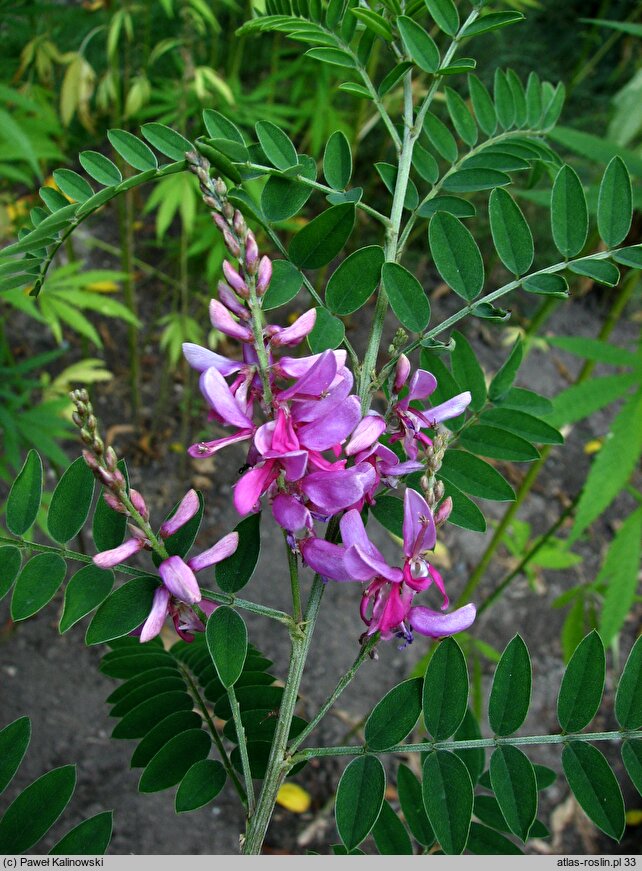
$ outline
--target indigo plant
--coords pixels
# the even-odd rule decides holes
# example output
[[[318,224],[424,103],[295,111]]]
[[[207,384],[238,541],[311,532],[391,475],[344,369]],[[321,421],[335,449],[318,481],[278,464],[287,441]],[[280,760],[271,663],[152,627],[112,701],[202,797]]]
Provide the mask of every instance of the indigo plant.
[[[624,268],[642,268],[642,245],[626,245],[634,208],[626,163],[616,155],[602,175],[597,210],[600,250],[587,250],[590,217],[581,180],[546,141],[563,108],[564,87],[496,69],[493,96],[474,74],[475,60],[460,53],[485,34],[519,22],[522,13],[442,0],[267,0],[266,9],[240,28],[245,37],[273,30],[307,46],[306,55],[346,73],[339,90],[367,103],[389,138],[373,203],[363,200],[367,177],[341,130],[327,139],[319,181],[317,165],[272,121],[257,122],[254,136],[214,109],[203,113],[206,134],[192,142],[162,123],[143,124],[142,139],[125,130],[109,131],[112,148],[138,173],[124,180],[114,162],[95,151],[81,153],[80,164],[101,190],[70,169],[54,174],[61,196],[44,201],[50,213],[3,252],[0,270],[45,296],[47,272],[57,251],[77,226],[109,201],[140,184],[187,172],[194,177],[228,254],[209,312],[211,325],[235,344],[228,357],[191,341],[183,345],[184,359],[197,374],[207,416],[206,435],[187,451],[196,460],[243,447],[245,462],[233,491],[239,524],[204,550],[191,552],[204,513],[203,496],[190,488],[163,520],[151,517],[143,494],[130,487],[125,461],[104,441],[86,389],[70,393],[84,450],[60,478],[47,513],[51,546],[27,539],[40,505],[43,473],[39,455],[32,449],[8,497],[0,558],[3,593],[13,587],[10,612],[16,622],[33,616],[53,598],[66,576],[67,561],[83,565],[66,584],[61,633],[92,613],[85,643],[108,645],[100,670],[125,682],[110,695],[115,737],[139,740],[131,765],[143,768],[138,789],[149,792],[177,786],[176,811],[187,812],[214,800],[229,779],[247,813],[240,852],[260,854],[279,793],[287,778],[312,759],[349,756],[336,791],[337,852],[355,853],[371,832],[379,853],[520,853],[519,843],[548,833],[537,817],[538,793],[555,779],[550,769],[533,765],[521,747],[559,744],[567,783],[592,821],[615,841],[624,834],[625,814],[621,789],[596,741],[622,741],[623,764],[637,789],[642,790],[642,639],[633,646],[620,679],[615,702],[616,731],[585,732],[602,703],[606,650],[598,632],[587,634],[571,656],[557,699],[558,735],[516,736],[528,713],[531,694],[531,658],[519,634],[510,641],[497,664],[488,701],[489,738],[470,709],[467,660],[455,637],[474,628],[476,583],[468,584],[469,597],[451,607],[447,583],[431,556],[446,522],[482,533],[487,523],[474,498],[508,503],[516,495],[505,477],[486,459],[528,463],[539,459],[539,447],[563,443],[547,399],[514,385],[524,351],[519,338],[488,383],[472,346],[456,327],[467,317],[505,323],[511,312],[499,307],[511,293],[566,299],[574,274],[615,287]],[[362,636],[355,643],[355,662],[309,723],[296,715],[298,694],[325,588],[333,583],[361,585]],[[433,643],[425,674],[400,682],[381,699],[366,719],[362,744],[314,747],[314,730],[379,646]],[[289,614],[239,596],[259,566],[261,526],[283,533],[283,577],[289,577],[293,604]],[[562,259],[536,267],[532,231],[509,187],[518,173],[531,184],[550,183],[551,238]],[[258,614],[289,633],[290,665],[283,687],[268,671],[270,663],[249,640],[242,612]],[[461,301],[444,321],[431,324],[431,302],[412,269],[415,250],[427,252],[444,283]],[[490,279],[469,221],[486,205],[493,245],[508,281]],[[372,300],[372,321],[362,354],[347,339],[343,321]],[[0,848],[32,848],[16,836],[19,797],[0,822]],[[92,522],[95,556],[68,549],[90,514],[97,482],[99,491]],[[373,518],[399,541],[398,557],[388,562],[373,540]],[[386,771],[380,757],[389,755],[402,815],[386,800]],[[302,227],[284,244],[284,225],[310,202],[314,204]],[[291,323],[277,311],[301,294],[312,301]],[[631,421],[642,403],[639,383],[631,379],[626,408]],[[169,616],[179,638],[167,649],[159,636]],[[198,573],[215,564],[217,589],[205,585]],[[391,310],[399,325],[390,340],[384,324]],[[322,270],[350,248],[327,280]],[[97,851],[89,825],[83,849]],[[146,551],[147,567],[128,563]],[[396,765],[399,753],[417,763]],[[22,553],[36,552],[22,567]],[[126,580],[114,590],[115,573]]]

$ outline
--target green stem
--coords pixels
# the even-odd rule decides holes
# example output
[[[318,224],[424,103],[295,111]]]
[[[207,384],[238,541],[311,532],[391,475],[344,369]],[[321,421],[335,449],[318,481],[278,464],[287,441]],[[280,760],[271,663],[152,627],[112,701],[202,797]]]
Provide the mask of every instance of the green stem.
[[[253,815],[255,807],[255,800],[254,789],[245,733],[244,727],[241,718],[241,713],[239,704],[233,686],[229,686],[227,691],[237,738],[245,784],[245,789],[247,796],[247,806],[248,818]]]
[[[248,798],[232,765],[206,704],[189,672],[183,665],[179,663],[179,668],[185,679],[188,683],[193,696],[201,712],[219,752],[220,753],[222,762],[231,781],[244,806],[248,808]]]
[[[315,716],[291,744],[288,751],[290,755],[294,754],[298,748],[314,730],[319,723],[332,707],[342,693],[353,680],[359,668],[365,661],[378,642],[379,638],[378,633],[369,637],[362,646],[351,668],[342,676],[334,690],[326,700]]]
[[[516,746],[566,744],[581,741],[599,742],[604,741],[620,741],[626,739],[642,739],[642,731],[618,731],[590,733],[577,733],[515,737],[497,737],[456,741],[452,740],[411,744],[398,744],[387,749],[385,753],[421,753],[442,750],[454,751],[505,746]],[[355,756],[364,755],[369,752],[365,745],[351,746],[306,748],[291,758],[292,765],[315,758],[334,756]]]
[[[295,622],[300,623],[302,619],[302,610],[300,590],[300,586],[298,578],[298,569],[297,556],[288,545],[286,532],[284,530],[284,539],[286,548],[291,587],[293,604],[293,613]]]

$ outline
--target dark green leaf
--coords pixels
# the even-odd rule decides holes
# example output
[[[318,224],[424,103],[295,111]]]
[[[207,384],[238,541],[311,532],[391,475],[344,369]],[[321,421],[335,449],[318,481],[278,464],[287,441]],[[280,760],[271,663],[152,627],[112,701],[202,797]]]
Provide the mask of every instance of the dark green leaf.
[[[92,151],[84,151],[79,154],[79,161],[85,171],[93,178],[101,184],[107,186],[112,186],[120,184],[122,180],[122,176],[117,166],[108,158],[98,152]]]
[[[185,159],[186,152],[194,151],[194,145],[179,133],[164,124],[153,122],[142,125],[141,131],[146,140],[156,148],[159,152],[175,161],[180,161]]]
[[[541,444],[562,444],[564,440],[562,435],[553,427],[533,415],[517,410],[502,408],[494,408],[482,413],[481,422],[491,424],[515,433],[534,443]]]
[[[536,459],[540,456],[536,448],[524,439],[510,432],[482,424],[476,424],[462,432],[460,439],[461,446],[475,454],[496,459],[502,459],[514,462],[529,462]]]
[[[54,491],[49,508],[47,521],[49,533],[54,540],[60,543],[65,543],[76,536],[87,519],[93,496],[95,481],[93,474],[82,457],[78,457],[67,469],[58,483]]]
[[[439,750],[429,754],[425,761],[423,769],[423,795],[424,805],[431,825],[444,853],[448,855],[461,854],[465,848],[470,827],[473,804],[473,787],[466,765],[455,755],[447,751]]]
[[[422,332],[428,324],[430,319],[430,304],[422,286],[415,276],[399,264],[392,262],[385,262],[381,274],[383,284],[389,299],[392,310],[402,325],[413,332]]]
[[[531,293],[543,295],[547,295],[563,299],[567,298],[569,293],[568,284],[565,278],[558,274],[548,274],[544,273],[530,277],[523,281],[522,285],[523,289]]]
[[[561,685],[557,705],[558,721],[565,732],[577,732],[584,728],[594,717],[601,703],[605,677],[605,656],[604,647],[598,633],[594,631],[583,639],[573,654],[565,672]]]
[[[543,107],[541,86],[540,79],[534,71],[531,71],[528,78],[526,90],[527,114],[527,123],[530,128],[535,129],[537,128],[542,115]]]
[[[106,600],[100,605],[87,630],[85,640],[88,645],[103,643],[127,635],[143,623],[151,610],[153,596],[159,584],[158,577],[146,576],[136,578],[126,583],[108,596]]]
[[[191,696],[185,691],[176,690],[165,692],[143,701],[125,715],[112,732],[112,738],[119,739],[141,738],[157,726],[161,720],[174,713],[191,711],[194,703]]]
[[[512,94],[515,113],[515,126],[520,127],[524,127],[527,120],[527,107],[525,90],[517,74],[511,68],[506,71],[506,77]]]
[[[262,300],[262,308],[267,311],[276,308],[289,302],[297,295],[303,284],[303,276],[299,270],[287,260],[273,260],[272,265],[272,277],[268,288]]]
[[[339,346],[343,340],[345,335],[345,328],[343,322],[329,313],[325,308],[317,307],[315,325],[308,337],[308,344],[313,354],[321,353],[326,350],[335,348]]]
[[[216,579],[218,584],[223,591],[229,593],[236,593],[248,583],[255,571],[260,552],[260,529],[261,513],[249,515],[234,528],[239,536],[239,544],[237,550],[231,556],[216,565]]]
[[[28,717],[24,716],[12,722],[0,731],[0,794],[4,791],[11,781],[19,767],[28,747],[31,734],[31,724]]]
[[[485,767],[485,751],[483,747],[479,747],[460,750],[454,750],[455,753],[466,766],[470,775],[473,786],[477,783]],[[468,708],[461,724],[454,736],[454,741],[461,741],[476,740],[482,738],[479,726],[475,717],[470,708]]]
[[[379,97],[382,97],[390,91],[408,71],[412,66],[411,62],[405,61],[400,63],[399,63],[386,74],[378,87],[377,92]]]
[[[538,801],[536,776],[531,763],[522,751],[512,746],[500,746],[492,753],[490,765],[490,778],[500,809],[511,831],[524,841],[528,838],[529,831],[536,817]]]
[[[397,25],[406,51],[412,60],[424,71],[430,73],[436,72],[440,63],[440,56],[436,45],[426,30],[410,17],[402,15],[397,18]]]
[[[352,56],[346,52],[339,49],[329,48],[314,48],[305,52],[306,55],[314,58],[322,62],[335,66],[350,68],[354,68],[356,64]]]
[[[336,825],[343,844],[349,851],[354,849],[367,837],[377,820],[384,800],[386,777],[383,767],[377,756],[365,755],[352,760],[342,774],[337,790],[335,807]]]
[[[126,162],[139,171],[153,170],[157,169],[158,164],[155,156],[149,147],[143,142],[135,136],[127,131],[118,129],[108,131],[107,137],[114,148]]]
[[[604,174],[600,187],[598,200],[597,215],[598,229],[601,237],[610,249],[618,245],[626,238],[630,228],[633,212],[631,182],[627,168],[623,160],[619,156],[614,156],[608,165]]]
[[[438,213],[430,220],[429,235],[430,246],[436,267],[444,281],[461,297],[470,302],[481,292],[484,282],[484,269],[481,254],[477,245],[469,230],[454,216],[444,213]]]
[[[625,808],[619,785],[603,754],[595,747],[587,743],[575,741],[564,747],[562,758],[564,773],[572,791],[582,808],[595,825],[615,840],[620,840],[625,830]]]
[[[429,12],[440,29],[453,38],[459,29],[459,15],[453,0],[424,0]]]
[[[621,750],[621,755],[626,771],[639,794],[642,796],[642,742],[638,740],[626,740],[623,744]]]
[[[585,244],[588,232],[588,213],[585,195],[581,182],[575,171],[569,165],[563,165],[558,173],[553,186],[551,202],[551,217],[553,238],[556,246],[562,255],[566,258],[574,257],[581,251]]]
[[[523,358],[523,347],[521,338],[519,336],[514,344],[508,357],[502,366],[493,378],[490,384],[488,392],[489,398],[492,402],[495,402],[503,397],[511,387]]]
[[[461,649],[453,637],[445,638],[437,647],[426,670],[423,688],[423,706],[424,720],[426,728],[436,741],[443,740],[454,734],[460,725],[466,713],[468,694],[468,676],[465,658]]]
[[[191,709],[177,710],[162,718],[145,736],[138,745],[131,759],[131,767],[145,767],[154,756],[171,738],[180,733],[199,727],[202,721],[200,716]]]
[[[400,819],[387,801],[384,801],[378,818],[372,831],[373,836],[379,855],[413,855],[413,848],[407,830]]]
[[[537,789],[540,791],[549,787],[554,783],[557,777],[556,772],[551,769],[541,765],[535,764],[534,766],[537,782]]]
[[[468,75],[468,81],[469,91],[476,118],[483,132],[488,136],[492,136],[496,130],[497,124],[497,120],[494,103],[487,90],[480,80],[475,75]]]
[[[295,147],[285,132],[276,125],[268,121],[259,121],[255,126],[258,139],[263,150],[270,161],[277,169],[284,170],[298,163],[298,156]]]
[[[486,521],[484,515],[475,503],[466,496],[462,491],[449,481],[444,481],[445,489],[445,495],[450,496],[453,501],[453,509],[449,518],[450,523],[463,528],[482,533],[486,531]]]
[[[48,772],[33,782],[17,796],[5,812],[0,822],[0,854],[16,854],[25,853],[44,836],[66,807],[74,791],[76,780],[76,770],[74,765],[66,765]]]
[[[83,202],[93,196],[94,192],[88,182],[81,176],[72,170],[66,169],[58,169],[53,171],[53,178],[58,188],[69,198],[79,203]]]
[[[385,495],[378,496],[376,501],[370,508],[371,513],[383,527],[401,539],[403,534],[402,530],[403,522],[403,504],[402,500],[391,495],[383,494]]]
[[[384,162],[376,162],[374,166],[389,192],[394,195],[396,185],[397,173],[397,167],[392,164]],[[417,189],[413,181],[409,179],[406,189],[404,200],[404,208],[410,210],[415,209],[418,205],[419,201],[419,197]]]
[[[450,196],[437,196],[420,204],[417,214],[421,217],[431,217],[437,212],[445,212],[459,218],[474,217],[476,213],[474,205],[467,200],[460,197]]]
[[[463,142],[471,147],[477,142],[478,134],[478,128],[465,102],[458,92],[446,86],[445,91],[447,107],[455,129]]]
[[[109,676],[121,679],[127,679],[138,675],[142,672],[164,667],[172,667],[173,661],[171,655],[153,645],[143,645],[138,643],[134,648],[122,650],[118,650],[106,655],[101,662],[100,671]]]
[[[105,570],[90,564],[77,571],[66,586],[63,611],[60,621],[59,630],[62,635],[81,619],[101,604],[111,591],[114,583],[114,573],[110,570]]]
[[[445,455],[440,472],[441,477],[453,484],[464,492],[482,498],[497,501],[512,501],[515,497],[513,489],[500,474],[489,464],[468,452],[450,449]]]
[[[506,12],[490,12],[474,21],[466,27],[461,35],[462,38],[467,37],[477,36],[490,31],[501,28],[524,19],[524,15],[516,11],[508,11]]]
[[[421,784],[411,770],[401,762],[398,769],[397,778],[397,788],[400,804],[406,821],[414,838],[423,846],[430,846],[434,841],[434,834],[431,827],[423,804]]]
[[[427,112],[423,124],[423,129],[433,147],[445,160],[452,164],[456,162],[458,155],[457,145],[454,137],[446,125],[436,116],[430,112]]]
[[[82,822],[71,830],[49,851],[49,855],[65,855],[69,856],[86,855],[104,855],[110,842],[112,833],[112,811],[106,811],[98,814]]]
[[[0,547],[0,600],[5,596],[11,587],[20,569],[21,563],[21,555],[20,550],[16,547],[9,545]]]
[[[509,129],[515,124],[515,105],[512,92],[506,75],[503,70],[498,68],[495,72],[494,85],[494,92],[495,106],[499,123],[504,129]]]
[[[421,713],[422,707],[422,678],[417,678],[405,681],[397,685],[382,698],[369,715],[365,725],[365,741],[368,749],[376,752],[384,750],[393,745],[401,742],[413,729]]]
[[[457,193],[478,191],[490,189],[510,184],[510,176],[503,172],[493,169],[480,167],[464,169],[455,172],[445,177],[442,186],[444,190]]]
[[[534,244],[530,229],[522,212],[509,193],[500,189],[496,189],[491,192],[489,203],[489,213],[492,237],[499,256],[506,268],[515,275],[524,275],[529,269],[534,259]]]
[[[146,683],[142,684],[129,693],[114,706],[110,712],[111,717],[121,718],[144,701],[165,692],[186,690],[186,685],[179,672],[174,670],[172,676],[155,679],[149,678]],[[142,672],[146,676],[163,669],[153,668]],[[137,677],[142,673],[137,672]],[[140,656],[135,658],[140,660]]]
[[[388,42],[392,41],[392,31],[390,25],[383,16],[368,9],[363,9],[356,7],[350,10],[352,14],[360,20],[371,32],[374,36],[378,36]]]
[[[33,615],[43,608],[53,597],[62,583],[66,573],[66,562],[58,553],[42,553],[31,558],[23,567],[16,581],[11,602],[11,616],[14,621],[23,620]]]
[[[232,608],[225,606],[221,606],[212,613],[207,622],[206,629],[206,635],[207,645],[219,678],[224,687],[228,688],[234,685],[242,672],[247,653],[247,629],[241,616]]]
[[[328,185],[336,190],[342,190],[346,188],[352,175],[352,156],[349,142],[342,131],[336,131],[331,136],[326,145],[323,161],[323,171]]]
[[[105,488],[101,488],[101,492],[97,501],[92,524],[92,533],[95,545],[98,551],[113,549],[123,543],[127,527],[127,516],[112,509],[104,499]],[[118,462],[118,468],[128,481],[127,469],[123,460]]]
[[[211,745],[211,739],[203,729],[192,729],[180,733],[169,740],[157,753],[146,766],[139,781],[138,788],[140,792],[147,793],[159,791],[169,788],[180,782],[194,764],[206,758],[209,753]]]
[[[498,403],[503,408],[511,408],[525,411],[534,415],[541,414],[543,415],[548,414],[552,411],[553,405],[550,400],[532,391],[521,388],[513,387],[501,399]]]
[[[315,218],[308,224],[295,236],[290,244],[289,251],[290,258],[297,267],[310,269],[318,268],[327,264],[337,255],[346,243],[352,232],[355,220],[355,204],[347,203],[332,207]]]
[[[350,82],[339,84],[338,90],[348,93],[360,99],[365,99],[372,100],[372,96],[369,90],[364,86]]]
[[[515,844],[493,829],[481,824],[472,822],[470,831],[466,847],[469,852],[478,855],[515,855],[524,853]]]
[[[420,144],[416,143],[413,150],[412,159],[412,165],[421,178],[430,184],[434,184],[439,177],[439,168],[436,160],[432,154]]]
[[[382,268],[385,259],[383,250],[380,246],[374,245],[357,250],[342,262],[332,275],[326,287],[326,302],[331,311],[339,315],[345,316],[361,308],[376,289],[380,281]]]
[[[620,273],[617,267],[613,263],[602,259],[586,258],[584,259],[571,262],[568,267],[571,272],[588,277],[601,284],[613,287],[619,283],[620,279]]]
[[[175,802],[176,813],[182,813],[194,810],[204,806],[214,799],[220,792],[225,784],[226,778],[226,772],[221,762],[208,759],[201,759],[193,764],[183,778],[177,791]]]
[[[642,269],[642,245],[635,245],[621,249],[613,254],[613,259],[620,264],[637,269]]]
[[[23,535],[35,522],[41,499],[43,473],[42,464],[39,454],[32,448],[11,488],[6,505],[6,523],[10,531],[19,536]]]
[[[619,682],[615,703],[615,712],[618,722],[623,729],[634,730],[639,729],[642,725],[642,637],[639,637],[631,650]]]
[[[517,731],[525,720],[530,703],[532,674],[530,657],[526,646],[521,636],[515,635],[504,651],[495,671],[489,702],[488,716],[491,727],[496,735],[505,736]]]
[[[216,110],[208,109],[203,110],[203,118],[206,129],[210,137],[215,138],[222,138],[235,141],[244,146],[244,139],[240,130],[228,119]]]
[[[50,212],[54,212],[64,208],[68,208],[69,204],[67,199],[58,191],[54,188],[50,187],[41,187],[38,194]]]
[[[451,356],[451,363],[454,377],[460,385],[465,385],[466,389],[470,391],[472,398],[470,405],[471,411],[479,411],[484,405],[487,392],[484,373],[469,342],[463,334],[455,330],[452,335],[455,340],[455,348]]]

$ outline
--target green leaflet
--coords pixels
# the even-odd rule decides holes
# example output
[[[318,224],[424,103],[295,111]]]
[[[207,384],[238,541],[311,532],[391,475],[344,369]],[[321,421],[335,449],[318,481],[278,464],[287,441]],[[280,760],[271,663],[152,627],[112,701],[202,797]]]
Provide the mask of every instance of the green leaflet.
[[[42,462],[37,452],[31,448],[19,474],[13,483],[6,503],[6,522],[10,531],[19,536],[28,531],[35,521],[41,500],[43,475]]]
[[[330,262],[341,250],[350,236],[354,227],[355,217],[355,205],[350,203],[333,206],[315,218],[308,224],[295,236],[290,244],[289,251],[290,258],[297,267],[311,269],[323,266]]]
[[[379,246],[374,245],[360,249],[353,253],[342,262],[332,275],[326,287],[326,302],[331,311],[339,315],[345,316],[361,308],[376,289],[380,281],[382,268],[385,259],[383,249]]]
[[[435,264],[442,278],[459,296],[470,302],[481,292],[484,282],[484,268],[480,251],[471,233],[457,218],[445,213],[438,213],[431,219],[429,229],[429,242]]]
[[[567,732],[578,732],[588,725],[597,712],[602,698],[605,676],[605,656],[603,644],[597,632],[593,631],[582,640],[570,660],[563,678],[559,694],[557,707],[558,719],[563,730]]]
[[[351,761],[342,774],[337,790],[335,808],[336,825],[342,841],[348,851],[355,849],[367,836],[376,822],[384,800],[386,777],[383,767],[377,757],[370,755],[363,755]]]
[[[394,687],[381,699],[369,715],[365,725],[365,740],[369,750],[375,751],[382,751],[404,740],[414,727],[421,713],[422,707],[422,689],[423,681],[420,677],[402,682]]]
[[[398,263],[388,262],[383,264],[381,275],[383,284],[387,294],[393,311],[402,325],[413,332],[422,332],[428,325],[430,318],[430,304],[421,284],[415,276]]]
[[[206,632],[207,645],[219,678],[224,687],[228,688],[233,686],[241,675],[247,654],[247,629],[241,616],[233,609],[226,606],[221,606],[214,611],[207,621]]]

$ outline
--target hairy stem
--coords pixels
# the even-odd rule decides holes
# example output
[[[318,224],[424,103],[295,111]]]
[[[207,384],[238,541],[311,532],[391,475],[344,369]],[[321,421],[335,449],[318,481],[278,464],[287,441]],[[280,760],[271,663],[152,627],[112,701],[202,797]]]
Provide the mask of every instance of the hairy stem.
[[[244,727],[241,718],[241,713],[239,704],[233,686],[227,688],[227,692],[237,737],[245,785],[245,791],[247,795],[247,806],[248,818],[253,815],[255,807],[255,800],[254,789]]]

